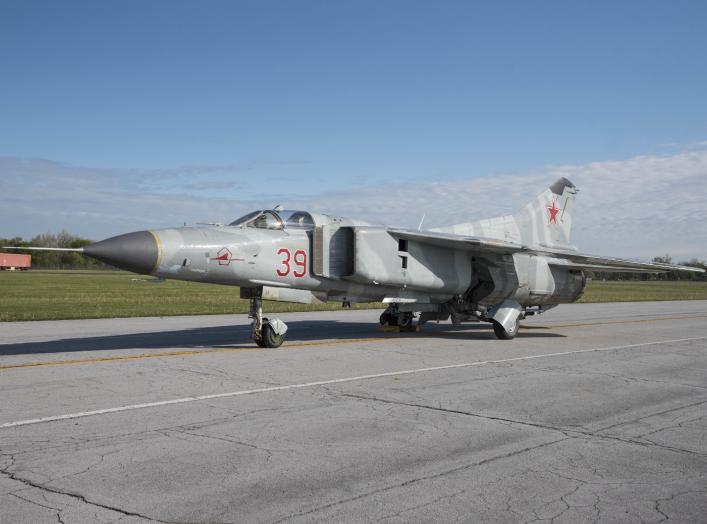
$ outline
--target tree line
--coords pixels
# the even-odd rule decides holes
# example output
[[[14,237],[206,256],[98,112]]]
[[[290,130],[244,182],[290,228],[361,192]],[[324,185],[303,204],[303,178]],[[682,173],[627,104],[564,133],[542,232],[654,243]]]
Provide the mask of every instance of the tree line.
[[[598,280],[663,280],[667,281],[688,280],[697,280],[702,281],[707,280],[707,273],[696,273],[681,271],[669,271],[660,273],[597,273],[587,272],[588,277]],[[651,261],[655,263],[676,264],[684,266],[701,268],[707,270],[707,262],[696,258],[686,261],[676,262],[668,253],[663,256],[656,256]]]
[[[32,251],[32,267],[43,269],[107,269],[112,267],[110,266],[75,252]],[[92,241],[62,230],[59,234],[46,233],[35,236],[29,240],[25,240],[20,237],[8,238],[0,238],[0,246],[25,246],[71,248],[79,248],[91,243]],[[706,273],[699,274],[675,271],[655,274],[639,273],[597,273],[587,272],[588,277],[600,280],[705,280]],[[694,258],[688,261],[677,262],[682,265],[707,269],[706,261]],[[667,254],[663,256],[656,256],[651,261],[656,263],[674,263],[673,258]],[[17,251],[15,252],[28,253],[25,251]]]
[[[32,255],[32,263],[30,267],[40,269],[107,269],[112,267],[76,252],[29,251],[2,249],[6,252],[12,252]],[[46,233],[34,236],[27,241],[20,237],[6,238],[0,237],[0,246],[28,246],[62,248],[79,248],[91,244],[91,240],[74,235],[62,230],[59,234]]]

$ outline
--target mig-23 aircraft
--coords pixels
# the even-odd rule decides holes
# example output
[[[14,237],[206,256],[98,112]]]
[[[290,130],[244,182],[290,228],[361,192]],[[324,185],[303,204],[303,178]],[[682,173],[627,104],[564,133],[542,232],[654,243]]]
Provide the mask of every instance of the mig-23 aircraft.
[[[582,254],[569,242],[573,207],[578,190],[568,179],[560,178],[516,214],[427,230],[404,229],[322,214],[277,208],[252,212],[230,223],[133,232],[101,241],[73,250],[125,270],[165,278],[241,286],[241,297],[251,300],[252,338],[261,347],[277,348],[283,343],[288,326],[281,320],[263,318],[262,299],[302,303],[380,301],[388,306],[380,317],[381,324],[408,329],[432,320],[451,320],[455,325],[465,321],[489,321],[498,339],[513,339],[518,332],[520,320],[560,304],[574,302],[581,296],[586,284],[585,272],[657,272],[671,270],[702,272],[700,268],[648,263]]]

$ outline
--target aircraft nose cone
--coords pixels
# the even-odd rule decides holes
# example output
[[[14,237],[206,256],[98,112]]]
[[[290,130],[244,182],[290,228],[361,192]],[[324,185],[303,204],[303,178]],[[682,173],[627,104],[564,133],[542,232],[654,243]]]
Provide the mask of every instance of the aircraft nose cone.
[[[159,249],[155,234],[149,231],[139,231],[109,238],[84,247],[84,254],[111,265],[136,273],[148,274],[155,270],[159,255]]]

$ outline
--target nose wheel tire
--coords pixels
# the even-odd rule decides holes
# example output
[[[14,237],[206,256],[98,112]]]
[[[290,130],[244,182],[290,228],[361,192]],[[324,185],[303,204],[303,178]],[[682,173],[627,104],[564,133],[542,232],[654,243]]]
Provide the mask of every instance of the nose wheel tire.
[[[286,324],[278,319],[269,320],[263,317],[262,306],[261,290],[251,297],[250,311],[249,316],[252,320],[251,326],[252,330],[251,337],[258,346],[262,348],[277,348],[281,346],[284,341],[287,328]],[[273,329],[272,322],[276,327]]]
[[[268,324],[263,326],[261,331],[261,335],[260,339],[255,339],[256,343],[259,347],[270,348],[277,348],[281,346],[285,338],[285,334],[279,335],[275,334],[273,328]]]
[[[520,319],[518,318],[515,322],[511,330],[507,331],[503,326],[503,325],[496,321],[492,321],[494,332],[497,338],[503,340],[509,340],[513,339],[518,334],[519,328]]]

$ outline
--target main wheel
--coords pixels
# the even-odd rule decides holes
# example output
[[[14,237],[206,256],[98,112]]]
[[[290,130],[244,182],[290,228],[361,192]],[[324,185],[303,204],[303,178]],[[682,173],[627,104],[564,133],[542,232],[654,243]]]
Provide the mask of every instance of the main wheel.
[[[396,326],[398,325],[398,320],[397,315],[392,314],[387,312],[384,312],[379,319],[381,325]]]
[[[405,312],[407,313],[402,314],[400,319],[399,320],[399,325],[402,327],[410,327],[413,323],[414,317],[413,313],[409,312]]]
[[[518,334],[519,328],[520,319],[516,319],[511,331],[506,331],[502,324],[494,320],[493,323],[493,329],[495,334],[498,339],[504,340],[508,340],[512,339]]]
[[[275,334],[273,328],[268,324],[263,326],[261,333],[261,341],[256,341],[260,347],[277,348],[281,346],[285,338],[285,334],[279,335]]]
[[[410,331],[414,329],[414,314],[411,312],[406,312],[399,315],[397,319],[398,319],[398,323],[401,329],[405,331]]]

